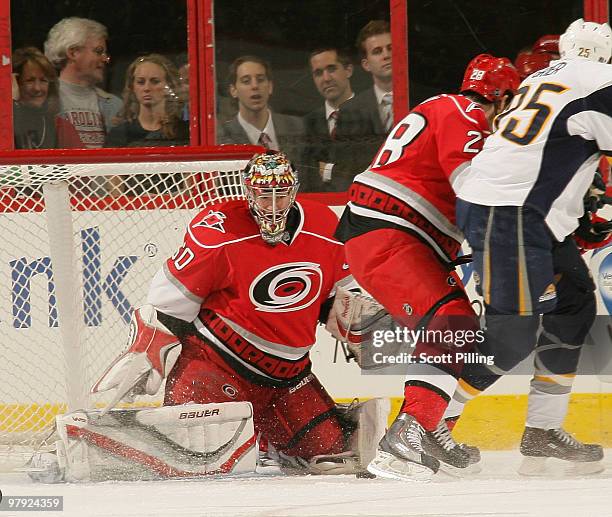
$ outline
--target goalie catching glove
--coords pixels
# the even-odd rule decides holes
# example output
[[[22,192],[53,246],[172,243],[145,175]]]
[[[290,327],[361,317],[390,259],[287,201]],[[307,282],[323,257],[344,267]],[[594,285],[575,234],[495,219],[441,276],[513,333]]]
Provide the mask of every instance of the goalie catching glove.
[[[110,408],[124,398],[142,394],[155,395],[177,360],[182,348],[179,339],[168,330],[157,318],[157,310],[151,305],[145,305],[135,310],[132,316],[127,350],[114,361],[92,388],[92,394],[114,389],[118,390],[110,406]]]
[[[389,330],[393,330],[396,326],[394,320],[381,304],[369,296],[351,291],[338,287],[335,295],[335,299],[325,328],[338,340],[345,343],[358,364],[363,369],[373,369],[385,366],[374,362],[372,357],[375,334]]]

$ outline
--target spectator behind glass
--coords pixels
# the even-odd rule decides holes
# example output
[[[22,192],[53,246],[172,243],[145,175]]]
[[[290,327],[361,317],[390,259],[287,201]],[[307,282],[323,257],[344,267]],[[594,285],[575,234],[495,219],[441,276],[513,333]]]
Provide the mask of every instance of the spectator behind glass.
[[[340,107],[348,100],[354,97],[350,79],[353,73],[353,66],[348,56],[344,53],[335,48],[321,48],[311,52],[309,62],[313,80],[317,89],[325,101],[321,106],[304,116],[304,122],[308,145],[307,150],[306,163],[308,167],[303,176],[308,176],[308,189],[315,191],[334,190],[333,179],[333,171],[335,164],[335,154],[332,149],[336,134],[336,125],[341,113]]]
[[[53,67],[41,51],[33,47],[26,47],[15,50],[12,56],[13,76],[16,86],[13,104],[13,121],[15,145],[15,149],[47,149],[56,147],[55,115],[58,109],[57,75]]]
[[[64,148],[84,147],[89,148],[103,147],[114,118],[122,105],[119,98],[100,89],[96,85],[103,81],[105,69],[110,60],[106,44],[108,34],[105,26],[93,20],[81,18],[72,17],[63,19],[49,30],[45,46],[45,55],[59,71],[59,96],[60,102],[59,117],[63,119],[76,130],[76,139],[74,132],[65,132],[58,126],[58,146]]]
[[[117,116],[119,124],[110,131],[107,145],[112,147],[166,145],[186,145],[188,141],[188,124],[180,118],[182,106],[177,93],[179,83],[178,72],[172,61],[159,54],[150,54],[138,58],[130,64],[127,70],[123,96],[123,106]]]
[[[381,20],[372,20],[361,29],[356,40],[356,46],[360,53],[362,68],[372,75],[373,83],[372,87],[360,93],[343,105],[336,131],[337,148],[342,155],[337,157],[334,172],[339,190],[346,190],[350,184],[354,175],[362,172],[367,168],[385,139],[393,123],[392,64],[391,36],[389,22]]]
[[[233,118],[218,127],[218,144],[225,144],[229,143],[262,145],[268,149],[280,150],[286,153],[299,170],[303,162],[301,154],[304,131],[302,122],[300,118],[272,112],[269,107],[269,100],[273,90],[273,85],[270,65],[264,60],[255,56],[243,56],[238,58],[230,65],[228,81],[230,96],[238,101],[238,114]]]

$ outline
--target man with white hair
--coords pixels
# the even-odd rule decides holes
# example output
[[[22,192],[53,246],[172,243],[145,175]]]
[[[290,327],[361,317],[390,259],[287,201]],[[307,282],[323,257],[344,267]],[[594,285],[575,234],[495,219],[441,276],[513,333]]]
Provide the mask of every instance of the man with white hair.
[[[100,148],[104,146],[113,118],[121,107],[121,99],[96,87],[104,78],[104,71],[110,60],[106,45],[108,34],[105,26],[93,20],[75,17],[69,17],[61,20],[51,28],[44,45],[46,56],[59,71],[59,89],[60,105],[58,131],[58,147]]]

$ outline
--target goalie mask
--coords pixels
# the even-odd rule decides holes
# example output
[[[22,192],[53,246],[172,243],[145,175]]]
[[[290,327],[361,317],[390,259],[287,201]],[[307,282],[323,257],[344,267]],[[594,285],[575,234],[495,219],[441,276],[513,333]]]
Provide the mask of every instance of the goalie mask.
[[[264,153],[255,155],[249,162],[242,173],[242,181],[249,207],[259,227],[262,238],[269,244],[275,244],[282,241],[285,233],[288,214],[294,204],[299,185],[297,172],[285,154],[277,151],[268,151]]]

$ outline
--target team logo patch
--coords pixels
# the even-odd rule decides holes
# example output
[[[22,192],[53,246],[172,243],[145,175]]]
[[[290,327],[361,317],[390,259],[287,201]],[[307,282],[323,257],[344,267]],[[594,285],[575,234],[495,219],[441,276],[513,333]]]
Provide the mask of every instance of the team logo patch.
[[[311,305],[319,296],[323,282],[323,275],[319,264],[308,262],[293,263],[283,264],[269,268],[257,276],[251,284],[249,291],[250,300],[258,311],[269,312],[289,312],[303,309]]]
[[[238,391],[235,387],[229,384],[224,384],[222,387],[222,391],[229,397],[233,399],[237,397]]]
[[[210,210],[208,214],[199,222],[194,225],[194,227],[201,227],[208,228],[219,231],[222,233],[225,233],[224,222],[227,217],[223,213],[218,211]]]

